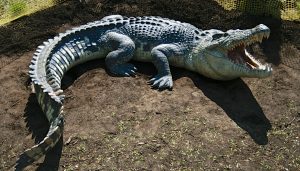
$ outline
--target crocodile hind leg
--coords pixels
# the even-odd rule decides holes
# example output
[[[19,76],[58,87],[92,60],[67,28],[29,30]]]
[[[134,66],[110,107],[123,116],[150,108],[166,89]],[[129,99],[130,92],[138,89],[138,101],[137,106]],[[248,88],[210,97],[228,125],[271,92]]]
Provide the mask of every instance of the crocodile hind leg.
[[[183,53],[182,49],[183,49],[180,45],[176,44],[163,44],[153,48],[151,52],[152,60],[152,61],[156,68],[158,72],[158,74],[152,78],[148,83],[152,84],[152,88],[157,88],[161,90],[164,89],[172,89],[173,85],[172,75],[171,74],[169,65],[168,58],[169,57],[173,55],[182,55]]]
[[[116,75],[121,76],[134,76],[135,74],[136,68],[131,64],[127,63],[133,56],[135,48],[135,44],[134,43],[128,36],[114,32],[109,32],[105,34],[103,38],[110,48],[115,49],[107,54],[105,61],[106,65],[110,72]]]

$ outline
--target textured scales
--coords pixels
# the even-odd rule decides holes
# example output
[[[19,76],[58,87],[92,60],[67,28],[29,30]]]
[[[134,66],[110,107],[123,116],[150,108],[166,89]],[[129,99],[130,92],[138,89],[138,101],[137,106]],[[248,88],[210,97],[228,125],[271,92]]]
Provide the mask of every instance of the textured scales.
[[[226,33],[218,30],[201,30],[190,24],[159,17],[148,16],[142,17],[126,17],[118,15],[112,15],[91,23],[86,24],[60,34],[52,39],[50,39],[39,46],[34,55],[30,67],[30,75],[38,101],[51,126],[47,135],[40,143],[25,151],[20,157],[18,162],[20,167],[24,167],[41,157],[58,142],[63,132],[63,104],[64,96],[61,89],[61,81],[64,74],[72,67],[81,63],[97,58],[105,58],[106,65],[110,72],[116,75],[123,76],[134,76],[136,69],[132,64],[126,63],[132,59],[140,61],[148,61],[153,63],[157,69],[158,74],[149,81],[153,88],[164,89],[171,89],[173,85],[172,78],[169,65],[185,68],[211,78],[221,80],[227,80],[239,77],[266,77],[270,75],[272,70],[269,65],[263,65],[245,50],[245,46],[253,43],[257,41],[261,41],[263,37],[268,37],[270,31],[265,25],[259,25],[253,29],[243,30],[228,30]]]

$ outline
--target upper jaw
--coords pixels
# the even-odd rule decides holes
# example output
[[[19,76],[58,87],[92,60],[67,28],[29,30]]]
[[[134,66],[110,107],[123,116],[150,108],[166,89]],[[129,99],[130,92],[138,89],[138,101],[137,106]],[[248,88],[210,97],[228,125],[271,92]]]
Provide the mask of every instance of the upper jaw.
[[[230,35],[228,39],[227,39],[228,41],[225,40],[223,46],[230,50],[240,45],[244,45],[248,46],[256,42],[262,43],[260,42],[262,42],[264,38],[268,39],[270,35],[270,29],[266,26],[262,24],[259,25],[251,29],[241,30],[230,30],[226,32]]]

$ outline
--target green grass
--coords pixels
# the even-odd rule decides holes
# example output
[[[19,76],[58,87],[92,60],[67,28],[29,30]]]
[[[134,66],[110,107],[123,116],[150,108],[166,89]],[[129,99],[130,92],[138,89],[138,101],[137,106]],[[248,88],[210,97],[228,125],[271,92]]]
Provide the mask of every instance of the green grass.
[[[19,15],[25,11],[27,6],[26,2],[21,0],[16,0],[9,3],[9,5],[8,10],[11,16],[15,16]]]
[[[5,4],[7,3],[6,0],[1,0],[0,3],[0,16],[2,16],[5,12]]]
[[[16,19],[25,15],[29,15],[37,11],[48,8],[56,4],[54,1],[55,0],[0,0],[0,26]]]
[[[299,15],[300,13],[300,1],[298,1],[297,3],[296,1],[296,5],[297,9]]]

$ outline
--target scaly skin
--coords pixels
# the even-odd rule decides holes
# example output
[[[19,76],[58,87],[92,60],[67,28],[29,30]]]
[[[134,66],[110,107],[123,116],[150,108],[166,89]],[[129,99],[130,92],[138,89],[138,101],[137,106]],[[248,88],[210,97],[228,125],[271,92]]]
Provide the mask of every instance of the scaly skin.
[[[62,134],[63,128],[63,115],[62,105],[64,97],[60,86],[63,75],[72,67],[81,63],[97,58],[105,58],[106,65],[110,72],[116,75],[123,76],[131,76],[135,75],[136,69],[132,64],[126,63],[132,59],[139,61],[152,62],[157,69],[158,73],[149,81],[152,87],[160,89],[172,89],[173,83],[169,65],[185,68],[211,78],[221,80],[227,80],[239,77],[256,77],[260,78],[269,76],[273,69],[268,65],[263,65],[253,57],[246,51],[244,51],[245,46],[253,43],[257,41],[261,41],[263,37],[268,37],[270,31],[265,25],[259,25],[253,29],[243,30],[228,30],[226,33],[218,30],[201,30],[187,23],[183,23],[165,18],[149,16],[150,17],[125,17],[118,15],[112,15],[91,23],[75,28],[46,41],[43,45],[39,46],[31,62],[29,73],[40,105],[51,125],[48,133],[44,140],[32,148],[25,151],[18,162],[20,169],[41,157],[56,144]]]

